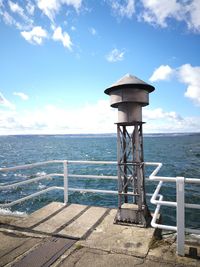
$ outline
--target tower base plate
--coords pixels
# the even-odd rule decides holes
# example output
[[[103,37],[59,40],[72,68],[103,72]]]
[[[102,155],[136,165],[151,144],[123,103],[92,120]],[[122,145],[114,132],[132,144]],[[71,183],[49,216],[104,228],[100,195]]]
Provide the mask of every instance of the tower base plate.
[[[124,203],[118,210],[115,218],[114,221],[115,224],[132,225],[142,227],[146,227],[150,226],[150,223],[152,218],[147,206],[143,206],[142,209],[139,209],[137,204]]]

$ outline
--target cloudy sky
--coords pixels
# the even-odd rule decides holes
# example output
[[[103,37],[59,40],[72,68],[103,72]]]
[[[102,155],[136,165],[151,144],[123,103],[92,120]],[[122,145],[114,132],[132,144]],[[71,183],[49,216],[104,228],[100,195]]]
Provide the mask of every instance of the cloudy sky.
[[[147,122],[144,129],[145,133],[154,132],[200,132],[200,0],[53,0],[0,0],[0,134],[32,134],[87,133],[107,133],[116,132],[114,122],[118,121],[116,110],[110,108],[108,96],[104,94],[104,90],[127,73],[132,74],[153,85],[156,89],[150,96],[150,105],[143,110],[143,120]]]

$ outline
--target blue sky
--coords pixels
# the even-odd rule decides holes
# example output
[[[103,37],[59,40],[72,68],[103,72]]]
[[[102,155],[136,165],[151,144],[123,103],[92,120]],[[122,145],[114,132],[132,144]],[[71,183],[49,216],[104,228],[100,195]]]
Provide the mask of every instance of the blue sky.
[[[0,0],[0,134],[25,134],[104,133],[116,132],[114,123],[117,119],[117,113],[115,109],[110,108],[108,96],[104,94],[104,90],[123,76],[129,73],[153,85],[156,89],[150,96],[150,106],[143,108],[143,120],[147,122],[144,127],[144,132],[148,133],[157,132],[199,132],[200,126],[200,0],[122,0],[25,0]]]

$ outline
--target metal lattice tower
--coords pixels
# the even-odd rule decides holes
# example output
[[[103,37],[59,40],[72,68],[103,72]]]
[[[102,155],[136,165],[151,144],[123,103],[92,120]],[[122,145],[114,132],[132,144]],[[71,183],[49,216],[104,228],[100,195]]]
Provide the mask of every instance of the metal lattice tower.
[[[118,211],[115,220],[116,223],[123,223],[121,224],[133,223],[145,227],[147,227],[150,221],[151,216],[146,203],[145,186],[144,169],[143,146],[143,135],[142,128],[143,124],[142,119],[142,107],[149,104],[149,93],[153,91],[154,87],[131,75],[126,75],[121,79],[110,87],[105,90],[106,94],[110,95],[111,106],[118,109],[117,135],[118,145]]]

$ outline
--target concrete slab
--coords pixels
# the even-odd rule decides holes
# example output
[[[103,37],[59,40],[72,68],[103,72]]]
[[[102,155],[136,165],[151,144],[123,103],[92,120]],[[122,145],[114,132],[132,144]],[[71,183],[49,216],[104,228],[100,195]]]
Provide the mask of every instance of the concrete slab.
[[[5,215],[1,214],[3,215],[0,215],[0,224],[6,224],[11,225],[9,224],[14,224],[18,221],[23,219],[27,217],[27,215],[21,216]]]
[[[72,220],[83,211],[88,207],[84,205],[72,204],[67,207],[59,212],[59,213],[52,217],[48,220],[43,223],[38,225],[37,227],[33,228],[34,230],[41,231],[45,233],[53,233],[58,229]]]
[[[143,228],[131,226],[119,225],[113,224],[114,218],[116,214],[116,210],[111,210],[109,214],[105,217],[101,224],[97,226],[89,237],[84,241],[79,241],[80,244],[85,247],[93,248],[111,252],[122,253],[132,255],[139,257],[146,257],[149,249],[149,245],[152,238],[154,234],[155,229],[151,228]]]
[[[123,266],[130,267],[136,266],[145,267],[175,267],[175,264],[169,263],[164,263],[160,261],[153,261],[135,257],[133,256],[123,254],[111,253],[99,250],[85,248],[81,248],[83,249],[77,250],[73,253],[61,263],[60,262],[59,267],[86,267],[84,266],[91,267],[100,267],[104,266],[109,267],[119,267]]]
[[[67,226],[62,230],[58,233],[61,234],[71,236],[77,238],[83,238],[84,235],[95,226],[95,225],[101,218],[106,212],[107,210],[106,208],[98,207],[90,207],[89,209],[85,211],[82,215],[69,225]]]
[[[17,226],[27,228],[33,227],[34,225],[38,224],[49,217],[58,212],[62,210],[63,207],[64,209],[64,204],[59,202],[53,202],[34,212],[28,216],[24,218],[18,220],[14,222],[14,225]]]
[[[27,252],[27,251],[35,246],[40,243],[42,239],[34,238],[20,237],[13,235],[9,235],[4,233],[0,233],[0,241],[1,239],[0,248],[0,266],[5,266],[7,263],[12,262],[23,254]]]
[[[2,226],[0,229],[0,267],[5,265],[9,267],[20,260],[26,255],[38,248],[52,234],[59,233],[68,236],[85,239],[77,242],[69,248],[54,262],[52,267],[68,266],[81,266],[94,267],[103,266],[114,267],[123,265],[127,267],[138,265],[142,267],[148,266],[161,267],[173,267],[200,266],[200,245],[197,241],[191,240],[187,240],[189,245],[185,246],[186,257],[181,257],[176,255],[176,236],[169,233],[165,233],[162,240],[155,240],[156,242],[151,241],[156,229],[150,228],[149,229],[132,226],[119,225],[113,224],[114,218],[116,214],[116,210],[111,210],[100,207],[91,207],[75,204],[65,206],[61,203],[54,202],[25,218],[18,218],[16,223],[16,218],[9,218],[5,217],[2,221]],[[194,247],[193,252],[197,248],[197,259],[189,257],[189,251],[190,247]],[[9,227],[16,224],[21,227]],[[42,245],[38,252],[42,251]]]
[[[103,251],[91,249],[84,248],[74,252],[71,256],[64,260],[59,266],[62,267],[75,267],[73,266],[80,267],[86,267],[84,266],[91,267],[100,267],[104,266],[109,267],[113,266],[114,267],[120,266],[132,267],[136,265],[140,265],[143,261],[142,259],[135,258],[130,256],[118,254],[114,254]]]

